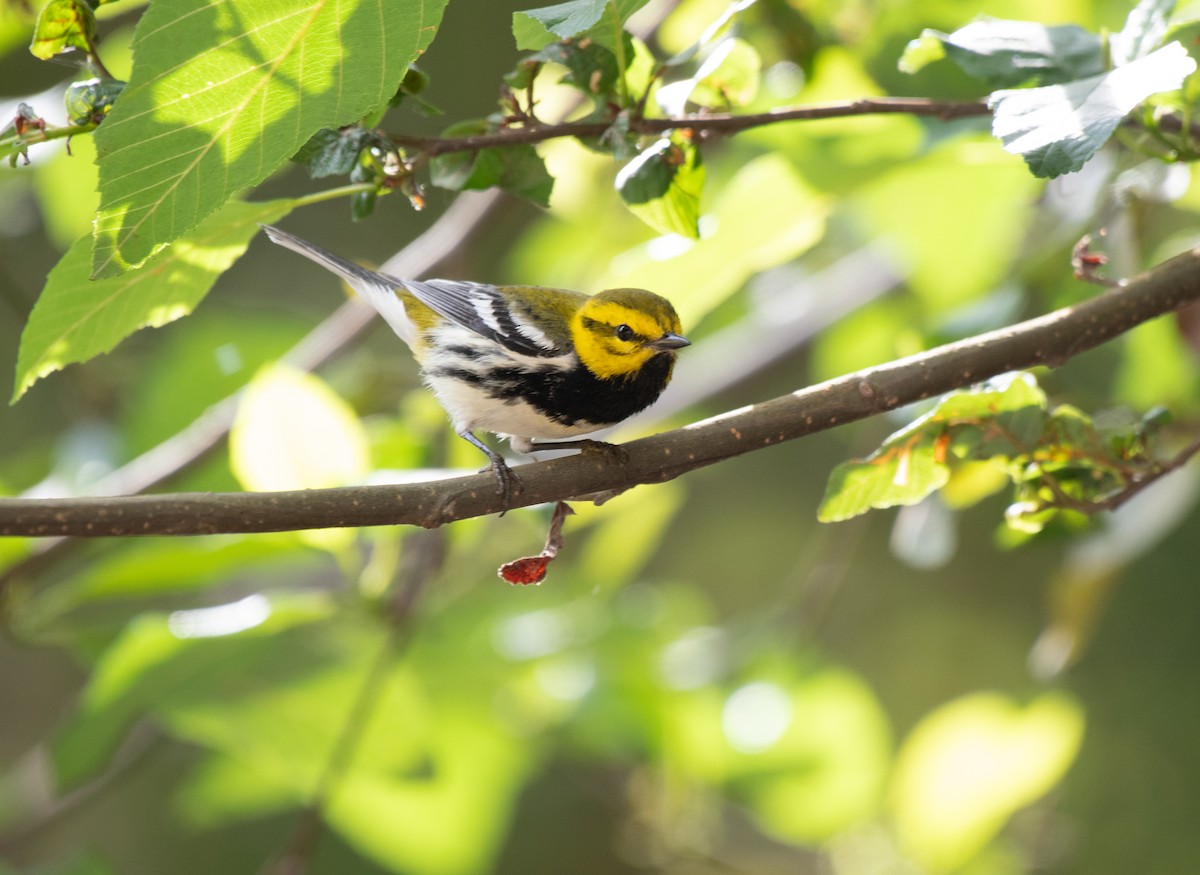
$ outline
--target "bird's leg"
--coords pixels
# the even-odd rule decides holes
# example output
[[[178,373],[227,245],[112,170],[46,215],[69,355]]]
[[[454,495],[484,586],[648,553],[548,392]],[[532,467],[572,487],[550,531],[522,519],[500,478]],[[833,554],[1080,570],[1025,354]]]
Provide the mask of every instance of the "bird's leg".
[[[497,494],[503,495],[506,510],[510,505],[513,494],[522,490],[522,485],[519,477],[508,465],[503,458],[480,440],[470,430],[457,431],[458,435],[472,444],[486,454],[491,463],[489,467],[483,470],[491,470],[496,477],[498,485]]]
[[[617,464],[623,464],[628,461],[628,453],[622,446],[604,441],[583,438],[574,440],[563,441],[541,442],[529,441],[522,447],[516,448],[521,452],[533,452],[566,449],[577,449],[586,454],[601,454],[608,460]]]

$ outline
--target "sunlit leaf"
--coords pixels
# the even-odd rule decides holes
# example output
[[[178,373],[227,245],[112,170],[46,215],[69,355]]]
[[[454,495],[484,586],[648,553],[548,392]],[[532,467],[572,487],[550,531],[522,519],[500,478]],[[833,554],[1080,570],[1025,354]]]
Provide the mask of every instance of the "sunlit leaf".
[[[596,288],[631,286],[653,289],[668,295],[679,311],[685,326],[695,324],[705,313],[739,289],[751,275],[796,257],[817,242],[824,233],[828,204],[778,155],[765,155],[746,163],[715,196],[706,216],[711,218],[711,232],[694,243],[677,236],[663,237],[635,251],[623,254],[609,273],[596,280]]]
[[[541,48],[557,39],[570,38],[582,33],[597,23],[608,5],[608,0],[569,0],[553,6],[515,12],[513,16],[513,30],[518,48],[528,50]]]
[[[1084,714],[1078,705],[1060,694],[1044,694],[1024,707],[999,694],[977,693],[949,703],[926,716],[914,729],[900,749],[893,786],[892,811],[902,843],[908,852],[933,872],[953,872],[976,856],[1016,811],[1043,796],[1060,781],[1077,754],[1083,736]]]
[[[866,460],[841,463],[831,473],[824,498],[818,511],[818,519],[823,522],[841,521],[873,509],[915,504],[945,484],[949,478],[949,468],[945,461],[938,459],[932,441],[909,446],[889,447]]]
[[[661,139],[641,153],[621,170],[616,179],[616,187],[627,207],[650,226],[663,233],[672,233],[695,239],[699,236],[698,218],[705,173],[699,151],[689,139],[676,136]]]
[[[824,522],[842,521],[873,509],[915,504],[948,483],[952,456],[980,458],[1016,455],[1036,445],[1045,427],[1045,394],[1027,374],[1013,374],[944,396],[934,409],[886,439],[878,450],[865,459],[842,463],[832,472],[817,517]],[[999,422],[997,429],[987,429],[988,422]]]
[[[96,225],[93,273],[104,278],[141,264],[158,249],[187,232],[238,191],[258,183],[293,156],[318,129],[348,124],[391,100],[413,60],[433,38],[446,0],[397,0],[382,4],[353,0],[337,3],[290,0],[267,4],[256,0],[172,0],[152,3],[138,24],[134,47],[135,67],[127,90],[97,134],[100,169],[101,206]]]
[[[56,777],[62,786],[72,786],[99,771],[135,721],[160,709],[164,711],[195,699],[222,696],[222,685],[236,685],[245,679],[246,661],[271,657],[295,670],[320,662],[320,655],[295,646],[282,645],[276,636],[329,615],[332,605],[324,596],[281,597],[270,601],[261,596],[252,596],[212,608],[163,614],[144,614],[135,618],[99,659],[74,715],[60,733],[53,746]]]
[[[579,36],[594,28],[606,14],[621,24],[650,0],[569,0],[552,6],[520,11],[513,14],[513,34],[518,48],[525,50],[539,50],[556,41]],[[612,40],[603,40],[608,45]]]
[[[1106,73],[1064,84],[1028,89],[997,91],[990,96],[989,105],[994,114],[992,129],[1007,151],[1022,156],[1035,176],[1053,177],[1080,169],[1109,138],[1123,118],[1144,100],[1155,94],[1176,89],[1197,67],[1180,43],[1174,42],[1149,55]]]
[[[701,106],[712,107],[744,106],[752,102],[757,95],[762,63],[758,52],[752,45],[740,39],[729,39],[719,44],[701,66],[695,77],[695,87],[689,96],[690,101]]]
[[[73,49],[87,53],[91,51],[96,31],[96,23],[91,7],[82,0],[51,0],[41,9],[30,50],[37,58],[48,59]]]
[[[1104,69],[1101,43],[1098,36],[1075,25],[1049,26],[1034,22],[980,18],[950,34],[928,29],[908,46],[900,63],[904,72],[915,72],[939,56],[930,43],[935,40],[941,44],[944,54],[968,74],[985,82],[992,87],[1011,87],[1029,83],[1050,84],[1065,82],[1100,73]]]
[[[1161,44],[1168,31],[1170,16],[1176,5],[1176,0],[1141,0],[1130,13],[1122,30],[1110,37],[1109,44],[1112,61],[1115,66],[1125,65],[1149,54]]]
[[[495,721],[491,713],[449,711],[441,713],[436,732],[428,741],[428,777],[378,769],[363,770],[346,778],[326,812],[331,825],[352,847],[392,871],[428,875],[473,875],[487,870],[502,843],[511,811],[536,752]],[[395,734],[410,732],[406,719],[391,722]],[[393,715],[404,718],[403,710]]]
[[[139,271],[95,281],[89,279],[92,242],[89,236],[78,239],[49,274],[45,287],[22,334],[12,401],[18,400],[36,380],[72,364],[109,351],[131,333],[145,327],[160,327],[193,311],[215,282],[241,255],[258,230],[258,222],[275,222],[294,208],[291,199],[257,203],[233,201]]]
[[[244,488],[257,491],[278,491],[323,488],[361,483],[369,468],[366,434],[353,410],[318,377],[279,365],[264,368],[248,385],[230,433],[231,466]]]
[[[759,681],[741,687],[726,699],[721,716],[721,728],[727,744],[737,752],[730,758],[728,779],[734,795],[747,801],[749,810],[767,832],[790,842],[816,843],[831,838],[869,820],[882,804],[891,756],[890,728],[881,704],[864,680],[847,671],[827,668],[790,685]]]

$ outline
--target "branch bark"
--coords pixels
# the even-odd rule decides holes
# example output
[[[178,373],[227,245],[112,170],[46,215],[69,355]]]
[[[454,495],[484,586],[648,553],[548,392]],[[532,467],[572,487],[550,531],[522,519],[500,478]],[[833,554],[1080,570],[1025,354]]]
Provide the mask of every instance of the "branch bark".
[[[1192,250],[1154,268],[1123,286],[1083,302],[1022,323],[802,389],[788,395],[627,444],[624,462],[600,453],[569,456],[519,468],[524,488],[513,501],[517,507],[576,497],[605,496],[639,485],[666,481],[701,467],[861,419],[1012,370],[1041,365],[1054,367],[1153,318],[1200,300],[1200,249]],[[491,472],[427,483],[270,493],[208,493],[44,500],[0,499],[0,536],[73,537],[247,533],[317,528],[407,524],[431,528],[462,519],[503,511]]]

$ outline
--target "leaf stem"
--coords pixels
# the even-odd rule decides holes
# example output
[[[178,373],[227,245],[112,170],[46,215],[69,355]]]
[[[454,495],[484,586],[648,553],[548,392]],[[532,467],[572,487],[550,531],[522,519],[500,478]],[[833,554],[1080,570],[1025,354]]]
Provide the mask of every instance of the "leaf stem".
[[[357,183],[315,192],[295,198],[293,202],[296,207],[306,206],[364,192],[375,191],[378,187],[373,183]]]
[[[0,160],[20,151],[23,147],[92,132],[98,125],[90,123],[57,127],[34,128],[23,133],[19,134],[15,132],[8,136],[0,137]]]

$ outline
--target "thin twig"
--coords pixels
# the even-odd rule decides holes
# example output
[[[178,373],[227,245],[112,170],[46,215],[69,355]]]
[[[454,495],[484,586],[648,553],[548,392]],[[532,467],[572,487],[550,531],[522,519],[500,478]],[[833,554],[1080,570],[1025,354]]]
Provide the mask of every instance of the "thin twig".
[[[1055,501],[1047,503],[1047,507],[1056,507],[1074,510],[1090,515],[1104,511],[1113,511],[1126,503],[1163,477],[1181,468],[1200,452],[1200,437],[1197,437],[1183,449],[1170,459],[1157,465],[1153,469],[1128,483],[1125,487],[1103,499],[1089,501],[1077,499],[1064,493],[1056,481],[1051,478],[1046,481],[1055,495]]]
[[[770,124],[881,114],[905,114],[938,118],[943,121],[967,117],[987,115],[990,111],[984,101],[939,101],[922,98],[896,97],[879,97],[779,109],[750,114],[717,113],[671,118],[630,118],[627,129],[636,134],[660,134],[674,130],[687,129],[695,132],[734,133]],[[536,143],[562,137],[597,137],[609,130],[611,121],[595,122],[572,122],[508,128],[492,133],[454,138],[425,137],[393,133],[388,135],[394,143],[421,151],[425,157],[463,151],[477,151],[484,148]]]

